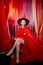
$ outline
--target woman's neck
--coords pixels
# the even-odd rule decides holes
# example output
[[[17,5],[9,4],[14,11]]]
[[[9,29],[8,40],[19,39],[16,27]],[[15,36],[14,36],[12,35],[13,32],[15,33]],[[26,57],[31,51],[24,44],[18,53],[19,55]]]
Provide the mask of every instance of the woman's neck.
[[[22,29],[23,28],[26,26],[22,25]]]

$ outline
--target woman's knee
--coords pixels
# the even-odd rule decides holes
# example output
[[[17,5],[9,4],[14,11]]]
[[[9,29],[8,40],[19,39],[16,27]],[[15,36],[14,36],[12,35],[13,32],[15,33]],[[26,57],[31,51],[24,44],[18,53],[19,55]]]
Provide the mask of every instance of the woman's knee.
[[[17,46],[20,46],[20,42],[17,42]]]

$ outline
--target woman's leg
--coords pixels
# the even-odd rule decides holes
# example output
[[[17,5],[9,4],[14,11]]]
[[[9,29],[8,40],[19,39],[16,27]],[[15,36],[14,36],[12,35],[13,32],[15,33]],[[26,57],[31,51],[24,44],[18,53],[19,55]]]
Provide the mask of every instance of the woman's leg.
[[[20,47],[20,43],[19,41],[16,45],[16,62],[19,63],[19,57]]]
[[[17,38],[16,43],[16,62],[19,63],[19,57],[20,49],[20,45],[21,43],[24,44],[24,40],[20,38]]]
[[[13,53],[13,49],[14,50],[16,46],[16,41],[11,49],[6,55],[9,56]]]

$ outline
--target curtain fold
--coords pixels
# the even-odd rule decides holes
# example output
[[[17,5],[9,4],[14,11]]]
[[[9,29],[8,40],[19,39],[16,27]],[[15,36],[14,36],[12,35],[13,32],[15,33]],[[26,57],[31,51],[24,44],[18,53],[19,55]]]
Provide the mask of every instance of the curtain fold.
[[[38,36],[39,40],[43,43],[42,37],[43,39],[43,33],[42,35],[43,31],[43,3],[42,5],[43,1],[43,0],[36,0],[36,10],[37,22],[38,26],[37,24],[38,28]]]

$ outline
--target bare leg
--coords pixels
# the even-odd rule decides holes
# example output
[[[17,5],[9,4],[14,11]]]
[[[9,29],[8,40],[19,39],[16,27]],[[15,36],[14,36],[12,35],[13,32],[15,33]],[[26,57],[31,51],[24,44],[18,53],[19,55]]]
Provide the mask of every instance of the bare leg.
[[[24,40],[20,38],[17,38],[16,43],[16,62],[19,63],[19,58],[20,46],[21,43],[24,44]]]
[[[16,45],[16,42],[15,42],[12,48],[6,55],[8,56],[12,54],[14,49],[15,49]]]
[[[20,43],[19,41],[16,45],[16,62],[19,63],[19,57],[20,47]]]

